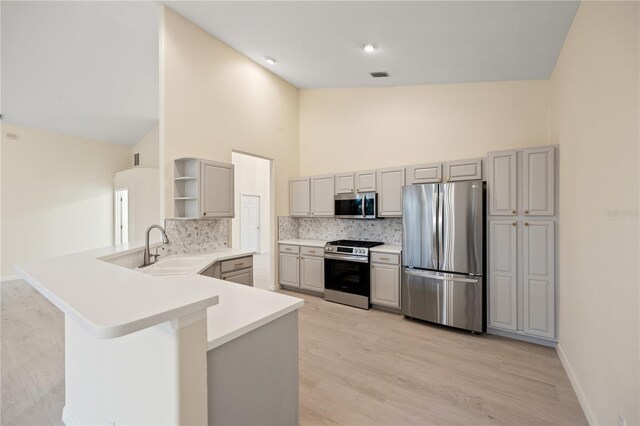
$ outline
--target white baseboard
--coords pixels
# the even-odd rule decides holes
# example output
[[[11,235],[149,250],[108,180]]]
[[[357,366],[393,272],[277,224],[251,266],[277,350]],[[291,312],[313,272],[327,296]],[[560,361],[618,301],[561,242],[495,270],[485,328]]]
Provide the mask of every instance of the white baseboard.
[[[512,332],[498,329],[490,327],[487,327],[487,334],[498,335],[498,336],[510,338],[527,342],[537,344],[554,348],[556,347],[556,341],[547,339],[530,336],[516,332]]]
[[[588,422],[592,426],[597,426],[598,424],[597,420],[590,406],[582,388],[560,343],[558,343],[556,347],[556,351],[568,377],[579,402],[586,417]]]
[[[21,279],[23,278],[19,275],[9,275],[5,276],[1,276],[0,278],[0,282],[12,281]]]
[[[68,426],[79,426],[80,424],[67,407],[66,404],[63,408],[62,416],[62,420],[65,425]]]

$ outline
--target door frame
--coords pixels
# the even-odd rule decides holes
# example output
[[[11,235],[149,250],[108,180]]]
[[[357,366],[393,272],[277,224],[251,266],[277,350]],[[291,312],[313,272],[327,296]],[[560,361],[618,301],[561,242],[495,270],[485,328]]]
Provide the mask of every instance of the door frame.
[[[240,247],[242,247],[242,228],[243,224],[242,203],[243,197],[258,197],[258,231],[257,244],[256,255],[261,253],[261,218],[261,195],[254,193],[240,193],[239,218],[239,229]]]
[[[114,189],[114,221],[113,219],[114,227],[114,244],[121,244],[129,242],[129,221],[130,217],[129,212],[129,187],[118,187]],[[126,225],[126,241],[123,241],[122,216],[121,217],[122,209],[122,202],[119,198],[119,193],[124,192],[126,191],[127,197],[126,208],[127,206]]]

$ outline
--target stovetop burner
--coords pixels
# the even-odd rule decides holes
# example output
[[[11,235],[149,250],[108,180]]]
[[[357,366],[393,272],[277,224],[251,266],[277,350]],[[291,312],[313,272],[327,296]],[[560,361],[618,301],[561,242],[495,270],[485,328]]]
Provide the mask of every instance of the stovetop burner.
[[[337,240],[333,241],[327,243],[327,245],[339,246],[354,247],[360,247],[369,248],[385,244],[382,242],[363,241],[355,240]]]

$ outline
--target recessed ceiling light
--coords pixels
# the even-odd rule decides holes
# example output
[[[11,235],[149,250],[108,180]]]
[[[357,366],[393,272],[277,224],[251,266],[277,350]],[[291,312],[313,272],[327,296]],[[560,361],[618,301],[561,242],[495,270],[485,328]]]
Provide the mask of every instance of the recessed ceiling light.
[[[272,57],[266,55],[265,60],[269,65],[273,65],[278,61]]]
[[[377,50],[378,46],[374,43],[368,43],[363,46],[364,51],[367,53],[372,53]]]

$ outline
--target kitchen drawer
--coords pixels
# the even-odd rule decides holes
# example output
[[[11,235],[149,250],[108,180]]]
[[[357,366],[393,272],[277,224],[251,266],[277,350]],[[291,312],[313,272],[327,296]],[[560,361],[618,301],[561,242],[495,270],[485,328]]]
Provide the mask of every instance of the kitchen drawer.
[[[323,248],[303,246],[301,247],[300,248],[300,253],[304,255],[317,256],[324,256],[324,248]]]
[[[247,256],[245,257],[237,258],[224,261],[221,262],[221,272],[223,273],[236,270],[252,267],[252,256]]]
[[[300,247],[296,245],[280,244],[279,247],[279,252],[283,253],[287,253],[298,254],[300,251]]]
[[[396,265],[400,264],[400,254],[393,254],[373,252],[371,254],[371,262],[376,263],[380,263]]]

